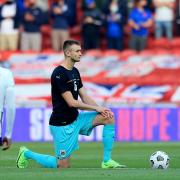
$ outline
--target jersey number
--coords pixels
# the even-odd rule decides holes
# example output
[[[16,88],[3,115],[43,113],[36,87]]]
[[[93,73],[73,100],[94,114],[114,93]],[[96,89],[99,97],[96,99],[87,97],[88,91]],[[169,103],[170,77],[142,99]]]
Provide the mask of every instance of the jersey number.
[[[77,85],[75,80],[74,83],[74,91],[77,91]]]

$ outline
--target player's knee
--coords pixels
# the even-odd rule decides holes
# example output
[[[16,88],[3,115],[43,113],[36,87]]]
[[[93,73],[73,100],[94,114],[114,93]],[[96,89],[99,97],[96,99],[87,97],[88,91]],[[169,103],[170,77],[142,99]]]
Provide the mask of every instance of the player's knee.
[[[113,116],[112,118],[106,119],[106,124],[114,124],[115,121]]]
[[[59,160],[58,163],[58,168],[70,168],[70,164],[68,160]]]

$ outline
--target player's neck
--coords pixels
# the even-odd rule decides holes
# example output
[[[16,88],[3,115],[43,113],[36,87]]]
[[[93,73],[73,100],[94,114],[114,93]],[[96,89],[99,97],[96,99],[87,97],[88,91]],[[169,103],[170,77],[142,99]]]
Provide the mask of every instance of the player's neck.
[[[61,65],[62,66],[67,69],[70,70],[72,70],[74,66],[75,63],[71,61],[69,61],[65,59]]]

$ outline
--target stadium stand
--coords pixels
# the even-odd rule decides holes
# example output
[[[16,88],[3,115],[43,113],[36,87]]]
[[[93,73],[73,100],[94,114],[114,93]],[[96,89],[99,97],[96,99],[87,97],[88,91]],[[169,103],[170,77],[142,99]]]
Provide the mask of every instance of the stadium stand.
[[[179,103],[179,98],[177,94],[180,85],[180,81],[178,78],[180,70],[180,38],[176,36],[170,41],[166,38],[154,39],[154,27],[151,27],[150,34],[148,38],[148,44],[146,49],[140,52],[134,50],[128,49],[128,40],[129,32],[128,25],[124,25],[125,33],[124,39],[125,45],[125,49],[121,51],[111,49],[107,49],[107,43],[104,34],[106,29],[102,29],[101,48],[89,50],[84,52],[84,56],[82,58],[82,64],[78,66],[81,72],[82,70],[83,79],[87,82],[91,83],[98,88],[104,87],[108,92],[108,88],[112,88],[117,86],[117,92],[112,95],[113,99],[117,96],[122,98],[123,91],[132,95],[132,87],[138,86],[135,90],[139,90],[145,87],[153,86],[158,92],[159,88],[162,95],[159,99],[156,99],[157,102],[175,102]],[[41,83],[46,86],[49,82],[51,72],[53,68],[63,61],[63,56],[62,52],[56,52],[52,49],[51,36],[51,26],[47,23],[42,25],[41,30],[43,42],[42,43],[42,52],[37,52],[30,50],[24,52],[18,51],[0,51],[0,58],[1,64],[7,67],[10,67],[14,74],[17,87],[20,86],[24,88],[34,88],[36,86],[37,91],[39,87],[36,85]],[[70,27],[70,35],[72,39],[81,40],[81,25],[83,13],[82,6],[82,1],[78,0],[76,6],[77,11],[76,16],[76,24]],[[22,98],[19,98],[23,101],[27,98],[31,100],[43,101],[49,104],[50,92],[40,96],[34,97],[27,94]],[[53,1],[54,0],[49,0],[49,8]],[[107,96],[103,100],[110,102]],[[123,102],[129,99],[123,97]],[[27,90],[31,94],[32,90]],[[88,67],[94,67],[89,70]],[[139,101],[143,99],[140,97]],[[101,94],[98,95],[100,98]]]

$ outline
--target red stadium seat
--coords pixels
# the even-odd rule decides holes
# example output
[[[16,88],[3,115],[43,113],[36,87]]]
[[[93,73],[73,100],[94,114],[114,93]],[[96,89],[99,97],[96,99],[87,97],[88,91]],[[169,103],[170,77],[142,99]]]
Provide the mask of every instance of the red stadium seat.
[[[180,48],[174,48],[171,50],[171,54],[175,55],[180,56]]]
[[[149,38],[148,37],[147,44],[147,48],[149,49],[153,49],[154,47],[154,41],[155,41],[154,37],[152,38],[153,37]]]
[[[8,59],[11,55],[16,53],[16,51],[1,51],[0,54],[0,61],[4,61],[8,60]]]
[[[102,51],[98,49],[92,49],[94,50],[89,50],[85,52],[85,55],[89,56],[93,56],[100,57],[102,56]]]
[[[44,49],[40,52],[42,53],[49,54],[61,53],[58,51],[57,53],[54,49],[50,48],[46,48],[48,49]]]
[[[117,50],[108,49],[110,50],[107,50],[103,51],[103,56],[115,56],[120,57],[120,54],[121,52]]]
[[[154,55],[163,55],[170,54],[170,50],[169,49],[157,48],[158,49],[154,49]]]
[[[171,41],[166,38],[159,38],[161,39],[156,39],[151,43],[153,43],[153,47],[156,48],[166,49],[170,48],[170,44],[171,46],[170,42]]]
[[[172,49],[173,48],[180,48],[180,38],[173,38],[170,43]]]
[[[154,50],[152,49],[146,49],[142,51],[138,54],[141,56],[149,56],[154,55]]]

